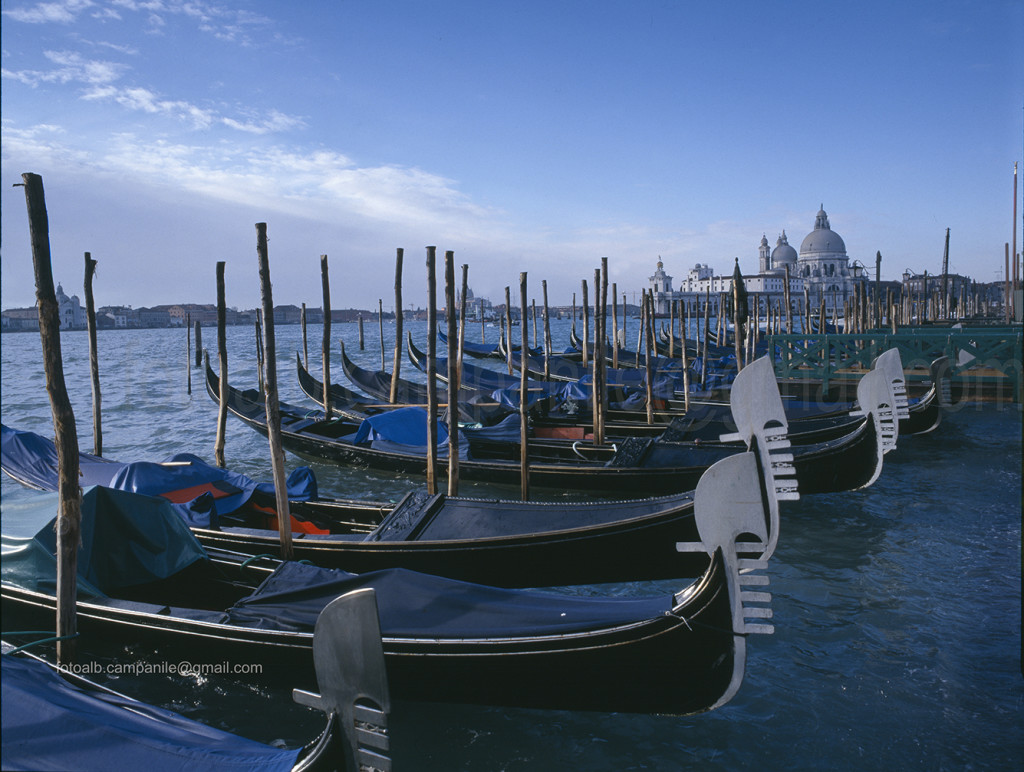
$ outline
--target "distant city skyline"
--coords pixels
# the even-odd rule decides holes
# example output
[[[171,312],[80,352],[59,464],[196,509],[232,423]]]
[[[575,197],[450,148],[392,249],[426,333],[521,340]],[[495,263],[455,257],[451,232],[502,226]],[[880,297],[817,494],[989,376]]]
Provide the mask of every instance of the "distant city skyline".
[[[551,303],[564,303],[608,256],[611,280],[628,293],[643,289],[660,255],[670,273],[680,277],[698,262],[728,274],[737,256],[745,273],[756,273],[760,238],[802,237],[823,204],[853,259],[870,266],[880,250],[883,278],[940,268],[946,227],[951,229],[950,270],[989,282],[1001,277],[1013,227],[1013,166],[1024,145],[1024,3],[1006,0],[978,4],[862,2],[854,5],[736,0],[719,4],[619,2],[496,4],[462,0],[283,4],[264,0],[6,0],[3,6],[0,147],[0,308],[32,305],[34,290],[21,173],[39,173],[46,189],[55,277],[73,287],[86,250],[98,261],[97,295],[147,305],[215,299],[215,262],[226,260],[228,304],[242,307],[259,305],[254,224],[267,222],[276,302],[319,302],[319,255],[330,255],[333,305],[359,307],[392,297],[395,249],[405,248],[405,297],[425,305],[424,246],[453,251],[478,295],[497,299],[527,271],[532,298],[547,279]]]

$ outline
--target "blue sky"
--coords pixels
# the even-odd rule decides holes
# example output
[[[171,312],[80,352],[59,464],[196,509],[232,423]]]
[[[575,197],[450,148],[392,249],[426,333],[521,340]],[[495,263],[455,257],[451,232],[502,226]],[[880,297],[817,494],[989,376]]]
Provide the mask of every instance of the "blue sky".
[[[395,247],[405,248],[405,303],[426,304],[424,246],[454,251],[476,294],[499,300],[525,269],[535,298],[546,278],[552,303],[567,303],[606,255],[621,293],[645,287],[659,257],[677,280],[698,261],[728,273],[736,256],[745,272],[755,272],[761,235],[773,245],[783,229],[798,248],[822,203],[853,259],[871,266],[880,250],[886,279],[907,269],[939,271],[948,226],[951,270],[989,282],[1002,276],[1005,243],[1012,240],[1013,167],[1024,145],[1024,1],[839,2],[560,1],[485,2],[369,0],[285,2],[225,0],[2,0],[1,306],[32,305],[34,287],[21,172],[42,174],[47,196],[55,278],[81,297],[84,251],[98,260],[97,303],[142,305],[215,301],[215,262],[227,261],[227,303],[244,308],[260,304],[254,223],[267,222],[275,302],[320,305],[319,254],[329,254],[334,308],[392,305]]]

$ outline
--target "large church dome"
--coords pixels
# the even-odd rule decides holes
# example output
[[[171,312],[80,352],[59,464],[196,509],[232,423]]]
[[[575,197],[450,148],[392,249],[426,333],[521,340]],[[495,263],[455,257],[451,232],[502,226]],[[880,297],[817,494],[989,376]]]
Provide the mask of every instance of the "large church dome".
[[[817,253],[846,253],[846,247],[842,238],[831,230],[826,212],[821,208],[817,214],[814,230],[804,238],[800,250],[800,257],[807,257]]]
[[[771,262],[774,267],[781,267],[786,264],[795,264],[798,256],[796,251],[789,243],[784,230],[777,241],[777,244],[771,255]]]

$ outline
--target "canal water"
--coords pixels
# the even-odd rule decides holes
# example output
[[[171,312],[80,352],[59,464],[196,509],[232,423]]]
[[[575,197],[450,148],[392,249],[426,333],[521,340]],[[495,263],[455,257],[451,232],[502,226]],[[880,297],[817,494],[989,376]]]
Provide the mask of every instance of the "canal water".
[[[711,713],[687,717],[531,710],[397,702],[391,716],[395,770],[713,770],[759,769],[1018,770],[1024,757],[1024,682],[1021,669],[1021,411],[1013,406],[962,405],[947,413],[936,432],[900,439],[876,484],[864,491],[808,497],[784,507],[779,547],[769,566],[776,633],[750,640],[746,679],[733,702]],[[99,335],[104,453],[113,459],[158,459],[187,450],[212,461],[217,411],[196,368],[191,370],[192,392],[187,394],[186,334],[183,330],[102,331]],[[319,715],[291,703],[289,683],[271,683],[246,675],[181,676],[155,673],[101,676],[124,692],[266,743],[298,745],[319,730]],[[38,334],[3,335],[0,404],[4,424],[53,436]],[[423,480],[313,464],[323,495],[396,500]],[[92,446],[88,350],[84,331],[62,335],[66,375],[83,450]],[[260,479],[271,479],[267,441],[229,416],[226,454],[229,467]],[[82,661],[161,664],[167,653],[133,641],[87,640],[81,642]],[[239,326],[228,331],[230,381],[241,388],[256,385],[255,332]],[[294,352],[302,350],[299,326],[277,328],[281,398],[314,407],[299,391],[294,371]],[[26,490],[5,477],[0,490],[4,531],[24,530],[24,507],[44,494]],[[366,368],[380,368],[381,356],[377,326],[368,324],[366,350],[359,351],[355,324],[333,327],[352,357]],[[634,594],[678,588],[676,582],[589,587],[590,592]],[[479,484],[463,488],[465,494],[514,497],[518,491]],[[568,341],[567,321],[553,325],[554,340]],[[385,325],[386,360],[390,369],[393,326]],[[419,346],[426,344],[423,324],[410,325]],[[322,329],[315,325],[308,338],[318,348]],[[344,377],[335,351],[332,369],[335,379]],[[319,353],[311,351],[311,371],[319,374]],[[402,375],[420,378],[406,359]],[[288,470],[305,462],[288,454]],[[215,332],[207,329],[206,344],[214,344]],[[549,497],[582,495],[547,491]]]

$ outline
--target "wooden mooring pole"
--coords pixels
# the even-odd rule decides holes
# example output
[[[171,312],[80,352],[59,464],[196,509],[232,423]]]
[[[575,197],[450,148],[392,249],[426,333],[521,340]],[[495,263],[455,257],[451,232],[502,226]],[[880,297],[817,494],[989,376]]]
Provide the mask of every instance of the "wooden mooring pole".
[[[381,363],[381,371],[386,371],[385,350],[383,327],[383,304],[382,299],[378,299],[378,320],[380,345]]]
[[[195,335],[195,345],[196,347],[194,364],[196,368],[202,367],[202,348],[201,325],[200,320],[198,319],[194,321]]]
[[[403,333],[402,296],[402,277],[404,253],[404,248],[397,248],[394,286],[395,300],[395,346],[393,356],[392,376],[390,385],[389,398],[390,403],[395,404],[398,400],[398,388],[400,368],[402,359]]]
[[[307,307],[304,301],[301,306],[300,317],[301,334],[302,338],[303,354],[303,366],[308,371],[309,364],[308,349],[307,326]]]
[[[98,456],[102,456],[101,394],[99,372],[96,317],[93,290],[93,282],[97,261],[92,259],[90,253],[85,252],[85,271],[84,288],[86,303],[87,323],[89,342],[94,448],[93,453]]]
[[[438,493],[437,432],[436,355],[437,341],[436,282],[435,262],[436,258],[436,246],[428,246],[426,260],[428,295],[427,319],[428,323],[427,366],[426,374],[427,384],[427,467],[426,471],[428,494],[433,495]]]
[[[447,350],[448,410],[448,482],[447,491],[449,496],[457,496],[459,480],[458,435],[458,375],[459,363],[457,317],[455,306],[455,292],[454,251],[445,251],[445,295]]]
[[[330,366],[331,344],[331,312],[330,289],[328,256],[325,254],[320,256],[322,287],[323,324],[322,347],[322,364],[323,386],[322,402],[326,419],[331,420],[332,412],[330,401]]]
[[[520,432],[521,499],[525,501],[529,499],[528,422],[528,384],[527,369],[525,357],[528,346],[528,337],[525,318],[521,322],[521,334],[522,356],[520,371],[520,398],[519,402]],[[527,272],[520,272],[520,291],[521,307],[525,310],[527,299]]]
[[[187,394],[191,396],[191,364],[192,360],[191,353],[191,321],[190,314],[186,313],[185,327],[186,331],[186,360],[187,382]]]
[[[589,363],[588,354],[590,334],[589,331],[589,311],[588,288],[586,278],[581,281],[582,291],[582,299],[581,303],[583,327],[582,340],[582,364],[583,368],[587,368]]]
[[[511,302],[510,287],[505,286],[505,344],[507,348],[507,363],[508,371],[510,375],[514,373],[513,362],[512,323]],[[520,364],[525,367],[525,359],[523,359]]]
[[[466,328],[467,297],[468,289],[468,273],[469,267],[467,263],[461,266],[462,274],[461,293],[457,358],[457,365],[454,385],[450,384],[449,388],[454,390],[457,395],[461,386],[461,377],[463,366],[464,348]]]
[[[74,638],[77,634],[77,560],[81,534],[81,491],[79,485],[79,449],[75,419],[65,382],[61,349],[59,311],[53,282],[48,222],[42,178],[34,173],[22,174],[26,197],[46,385],[53,416],[58,467],[58,512],[56,532],[57,566],[56,628],[58,664],[67,665],[73,662],[75,653]]]
[[[612,314],[612,365],[613,369],[618,369],[619,336],[618,325],[617,283],[613,283],[611,291],[613,316]]]
[[[600,364],[600,377],[598,409],[598,424],[597,431],[599,444],[603,444],[605,440],[605,426],[608,407],[607,382],[607,313],[608,287],[608,257],[602,257],[601,262],[600,318],[597,325],[597,349],[596,356]]]
[[[683,374],[684,396],[684,410],[688,411],[690,404],[690,377],[687,346],[687,332],[689,328],[689,318],[688,305],[685,300],[680,300],[680,322],[682,335],[681,356],[681,361]]]
[[[219,377],[219,391],[218,414],[215,444],[215,464],[223,469],[226,465],[225,452],[225,443],[227,416],[228,386],[228,368],[226,338],[226,304],[225,281],[225,261],[217,261],[216,266],[217,322],[218,357]]]
[[[294,555],[292,541],[291,522],[284,463],[284,453],[281,435],[281,423],[276,374],[276,352],[272,292],[267,241],[266,223],[257,223],[257,248],[262,301],[264,334],[265,401],[268,431],[282,559],[291,561]]]
[[[542,280],[543,313],[544,331],[544,377],[545,381],[550,380],[550,360],[553,348],[551,335],[549,313],[549,305],[546,280]]]
[[[645,351],[646,399],[646,406],[647,424],[653,424],[653,364],[652,351],[654,343],[654,328],[653,319],[654,313],[653,290],[646,292],[646,300],[645,304],[647,308],[646,321],[644,325]]]

